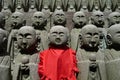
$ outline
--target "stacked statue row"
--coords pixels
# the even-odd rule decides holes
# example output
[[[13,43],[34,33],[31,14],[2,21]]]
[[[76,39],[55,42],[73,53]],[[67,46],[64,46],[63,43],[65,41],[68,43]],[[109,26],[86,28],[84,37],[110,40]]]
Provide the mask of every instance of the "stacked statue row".
[[[90,11],[97,10],[106,11],[113,10],[111,11],[120,10],[120,1],[118,0],[1,0],[0,5],[0,12],[3,9],[9,9],[12,11],[10,12],[15,12],[17,10],[23,10],[24,12],[28,12],[32,10],[40,11],[44,10],[48,10],[52,12],[54,12],[56,8],[57,9],[61,9],[65,11],[71,12],[71,11],[73,12],[81,10]]]
[[[73,72],[72,74],[76,73],[76,76],[77,80],[111,80],[115,79],[117,80],[120,78],[119,71],[120,58],[119,57],[119,48],[120,24],[115,24],[111,26],[107,29],[106,39],[107,45],[107,49],[101,49],[100,46],[101,39],[100,41],[101,36],[100,29],[96,26],[91,24],[87,24],[81,28],[81,30],[79,34],[78,47],[76,51],[76,58],[73,59],[77,59],[77,64],[75,60],[74,62],[74,68],[72,64],[72,60],[65,56],[71,55],[71,52],[75,55],[75,51],[67,47],[66,45],[68,45],[70,36],[69,35],[69,30],[63,26],[58,25],[51,28],[49,34],[47,35],[50,43],[49,42],[48,48],[42,51],[37,49],[37,45],[41,43],[40,47],[42,47],[42,41],[43,37],[39,35],[37,35],[37,30],[36,30],[31,26],[23,26],[19,29],[17,31],[16,38],[17,38],[16,42],[14,41],[12,42],[18,45],[17,50],[12,52],[11,54],[6,53],[5,45],[7,37],[6,34],[7,34],[5,30],[1,29],[0,28],[1,36],[0,34],[1,42],[1,63],[0,69],[1,73],[0,79],[3,80],[14,80],[40,80],[39,78],[41,78],[41,80],[50,79],[52,79],[58,77],[54,75],[50,75],[55,71],[53,69],[54,69],[58,68],[62,75],[61,77],[59,76],[60,79],[56,79],[58,80],[65,79],[69,80],[73,79],[75,75],[68,75],[69,72]],[[53,56],[59,56],[61,52],[66,54],[61,54],[63,55],[59,57],[60,61],[59,66],[55,65],[54,62],[58,61],[54,61],[55,57]],[[39,61],[39,60],[44,62],[45,63],[39,63]],[[50,59],[51,56],[53,62],[53,64]],[[77,69],[75,66],[78,66],[78,71]],[[67,72],[67,74],[65,73],[61,73],[63,72]],[[40,56],[42,58],[39,58],[39,54]],[[41,69],[41,66],[45,66],[43,67]],[[51,67],[52,68],[53,71],[51,71]],[[38,72],[39,74],[41,76],[38,76]],[[38,62],[39,64],[39,66],[38,67]],[[14,48],[13,44],[11,47],[13,46]],[[37,53],[41,52],[40,53],[40,54]],[[52,65],[54,64],[55,66]],[[79,69],[79,74],[78,72]],[[59,73],[58,71],[57,74]]]
[[[74,13],[68,13],[64,12],[61,10],[57,10],[53,13],[47,14],[43,12],[40,12],[28,13],[14,12],[14,13],[9,16],[11,17],[9,17],[5,15],[6,24],[5,25],[7,26],[3,27],[10,32],[13,29],[11,28],[15,28],[19,29],[22,24],[23,25],[26,25],[33,26],[37,29],[38,29],[42,28],[38,26],[45,26],[45,27],[49,32],[50,27],[52,27],[54,25],[61,25],[69,27],[69,29],[76,28],[74,27],[79,28],[80,28],[84,25],[90,23],[91,23],[99,27],[106,28],[107,28],[113,24],[118,23],[120,23],[120,18],[119,20],[120,14],[119,12],[112,12],[108,14],[104,13],[100,11],[95,11],[91,13],[90,12],[88,13],[84,13],[83,11],[79,11]],[[19,27],[14,27],[18,25]],[[17,17],[18,19],[15,18]]]
[[[10,67],[16,70],[16,71],[10,72],[14,75],[15,74],[15,76],[12,77],[14,78],[15,77],[15,80],[18,73],[19,73],[19,68],[21,67],[17,67],[18,65],[18,63],[16,67],[12,65],[18,62],[19,64],[19,62],[22,57],[22,55],[19,59],[18,53],[21,53],[21,50],[19,49],[23,49],[22,54],[30,53],[32,56],[32,53],[30,52],[35,51],[31,49],[37,49],[37,51],[41,51],[48,48],[48,43],[46,43],[50,41],[47,41],[47,35],[48,31],[44,29],[44,27],[43,26],[38,28],[35,32],[37,33],[32,32],[32,31],[29,33],[27,32],[27,35],[23,33],[27,31],[31,31],[29,29],[23,28],[23,30],[21,30],[20,35],[23,35],[24,35],[24,36],[25,38],[28,35],[31,33],[34,33],[31,35],[37,35],[37,42],[36,40],[37,44],[34,46],[38,48],[33,48],[30,48],[30,50],[27,50],[28,51],[28,52],[27,53],[26,51],[26,49],[25,50],[24,52],[24,48],[26,48],[28,47],[28,46],[32,44],[34,43],[34,39],[33,42],[33,43],[31,42],[33,41],[29,41],[29,35],[27,39],[30,43],[27,42],[23,40],[23,42],[18,44],[18,42],[19,40],[18,41],[17,37],[20,37],[19,39],[21,39],[21,37],[19,36],[17,36],[19,32],[18,29],[24,25],[25,25],[25,22],[23,17],[22,16],[21,19],[19,18],[18,13],[14,15],[12,20],[14,21],[12,27],[16,26],[14,27],[16,28],[11,29],[10,32],[8,39],[8,44],[7,51],[10,55],[11,64],[12,66]],[[81,31],[81,27],[77,25],[77,27],[73,28],[71,32],[71,37],[69,41],[70,47],[76,50],[77,52],[78,50],[78,48],[82,46],[82,42],[80,42],[81,40],[82,38],[79,33],[83,31],[84,32],[86,31],[82,30]],[[106,39],[107,35],[107,30],[103,28],[104,29],[99,28],[99,31],[98,29],[100,36],[99,34],[100,38],[100,42],[97,42],[103,45],[104,45],[106,46],[97,46],[97,48],[99,47],[99,48],[104,50],[105,49],[100,47],[103,47],[108,46],[108,44],[106,45],[106,41],[108,42],[107,40],[109,40],[109,36],[108,39]],[[97,18],[93,17],[94,18],[96,19],[93,22],[97,21],[99,24],[99,25],[93,24],[96,25],[98,28],[102,23],[103,25],[104,20],[103,22],[99,21],[99,17],[98,17],[100,14],[100,19],[103,18],[103,15],[101,16],[100,12],[98,16],[98,14],[96,11],[96,14],[95,14]],[[111,21],[112,24],[110,25],[117,24],[119,23],[119,15],[116,16],[116,13],[114,17],[113,16],[113,21]],[[89,42],[92,47],[93,45],[93,49],[85,46],[88,50],[88,52],[90,48],[90,53],[92,49],[93,50],[97,51],[96,46],[95,48],[96,44],[95,44],[94,38],[93,41]],[[1,14],[1,28],[5,29],[4,28],[4,22],[5,24],[4,18],[2,12]],[[27,74],[25,71],[24,73],[24,69],[23,68],[23,74],[27,76],[29,71],[28,69]],[[90,32],[98,31],[95,29],[96,30],[89,28],[91,29],[85,28],[89,30],[94,30]],[[5,61],[9,62],[9,57],[4,59],[6,60]],[[36,15],[34,20],[36,20],[36,18],[40,18],[38,17]],[[56,22],[60,24],[55,24],[56,25],[61,25],[58,20],[58,21],[59,22]],[[33,68],[36,68],[34,67],[30,70],[33,71],[32,69],[33,69],[36,71],[38,70],[36,70]],[[84,20],[85,17],[86,16],[81,16],[84,17],[82,20]],[[89,36],[88,34],[92,34],[93,33],[87,33],[87,35]],[[3,41],[6,41],[6,38],[4,38]],[[33,64],[29,65],[32,66],[36,66]],[[108,65],[108,69],[110,67],[111,69],[111,66]],[[73,46],[73,44],[77,44],[78,45]],[[8,35],[8,33],[5,33],[5,35]],[[84,70],[84,68],[82,68],[79,69]],[[31,59],[33,60],[38,59],[34,57],[36,59]],[[81,70],[81,76],[82,74],[83,70],[82,72]],[[81,17],[80,18],[78,14],[78,16],[81,20]],[[98,34],[99,33],[95,33],[93,34]],[[73,19],[77,19],[77,20],[79,19],[75,18]],[[9,72],[8,70],[8,74],[10,74]],[[3,48],[1,51],[1,53],[3,49],[4,50]],[[19,15],[23,15],[21,14],[19,14]],[[43,20],[45,19],[43,18],[42,18]],[[113,22],[116,21],[116,23]],[[116,32],[119,33],[119,31]],[[35,37],[32,38],[35,39]],[[73,42],[73,43],[70,42],[74,41]],[[3,46],[2,43],[1,46]],[[111,76],[108,77],[110,77],[111,80]],[[28,77],[27,77],[28,79],[30,78]],[[81,15],[80,12],[79,14]],[[63,14],[62,16],[64,17]],[[83,27],[85,24],[82,26]],[[33,27],[36,29],[34,26]],[[84,39],[83,42],[85,41]],[[110,41],[109,43],[111,44]],[[79,43],[81,44],[80,46]],[[109,59],[108,62],[109,64]],[[10,68],[5,68],[8,69]],[[40,14],[39,12],[38,14]],[[57,19],[55,20],[57,21]],[[98,22],[97,20],[98,18]],[[19,23],[20,21],[20,25]],[[39,23],[39,22],[36,22],[38,23]],[[29,57],[28,55],[27,57]],[[112,64],[111,62],[110,64]],[[18,72],[16,72],[17,70]],[[107,74],[109,75],[109,73]],[[32,75],[31,73],[30,75]],[[37,78],[36,76],[35,78]],[[83,78],[82,76],[81,78]],[[38,20],[39,21],[41,20]],[[61,20],[60,21],[61,23]],[[44,24],[44,21],[43,22]],[[103,34],[104,33],[106,34]],[[5,46],[5,43],[4,44]],[[26,60],[26,57],[25,58]],[[102,59],[103,61],[103,58]],[[37,65],[36,67],[37,68]]]

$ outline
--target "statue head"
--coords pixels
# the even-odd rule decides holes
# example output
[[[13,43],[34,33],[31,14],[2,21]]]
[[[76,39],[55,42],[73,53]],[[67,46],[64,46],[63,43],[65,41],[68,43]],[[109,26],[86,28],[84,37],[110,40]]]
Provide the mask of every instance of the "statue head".
[[[47,20],[44,13],[42,12],[35,12],[32,17],[32,26],[36,29],[44,29],[45,25],[47,24]]]
[[[56,25],[60,25],[65,26],[66,22],[66,17],[64,12],[62,11],[64,10],[56,10],[53,15],[53,23]]]
[[[4,29],[5,23],[5,16],[1,11],[0,13],[0,28]]]
[[[92,14],[91,18],[92,24],[97,25],[95,26],[103,28],[105,19],[104,16],[103,12],[99,11],[94,11]]]
[[[113,12],[109,14],[108,17],[108,22],[110,28],[111,25],[118,24],[120,23],[120,13],[118,12]]]
[[[86,26],[87,21],[86,14],[85,16],[84,12],[80,11],[75,13],[74,13],[73,17],[73,21],[75,26],[73,27],[80,28],[82,28],[85,24]]]
[[[108,28],[107,36],[107,40],[108,46],[113,48],[120,49],[119,47],[120,45],[120,24],[115,24],[111,26]]]
[[[15,28],[13,29],[18,29],[24,25],[25,25],[25,23],[24,14],[20,12],[14,12],[11,16],[11,20],[10,18],[11,23],[11,27]]]
[[[66,45],[67,41],[69,37],[69,30],[63,26],[57,25],[59,26],[53,26],[50,30],[49,36],[50,44],[53,45],[59,46],[64,45]]]
[[[17,41],[18,47],[22,50],[29,50],[35,48],[36,40],[37,40],[36,37],[36,32],[34,28],[30,26],[25,26],[21,27],[18,31],[17,37]]]
[[[93,50],[98,49],[98,47],[100,39],[99,29],[94,25],[90,24],[87,24],[89,25],[85,25],[81,30],[80,37],[81,44],[81,48],[83,48],[89,50]]]

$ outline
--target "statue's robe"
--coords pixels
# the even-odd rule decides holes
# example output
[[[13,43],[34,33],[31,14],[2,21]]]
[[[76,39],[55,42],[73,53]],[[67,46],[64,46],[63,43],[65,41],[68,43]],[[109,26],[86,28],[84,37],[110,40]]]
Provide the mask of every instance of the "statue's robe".
[[[120,78],[120,51],[117,51],[113,49],[107,49],[105,50],[105,54],[106,68],[108,80],[119,80]]]
[[[81,29],[79,29],[73,28],[70,33],[70,46],[73,50],[77,51],[77,50],[79,46],[78,43],[79,45],[79,37]]]
[[[2,57],[0,54],[0,80],[11,80],[10,67],[10,56],[6,55],[2,55]]]
[[[40,37],[40,41],[38,41],[38,50],[40,51],[44,51],[42,50],[48,49],[49,43],[48,36],[48,32],[45,30],[36,30],[36,35],[39,39]]]
[[[24,79],[27,80],[39,80],[39,77],[37,72],[38,70],[39,57],[38,53],[31,54],[31,56],[28,52],[28,54],[24,54],[18,53],[14,58],[13,64],[11,65],[13,65],[12,68],[13,71],[12,80],[20,80],[20,78],[22,75],[21,76],[18,74],[21,74],[20,70],[21,72],[20,67],[21,69],[21,61],[23,60],[21,60],[23,56],[28,56],[29,60],[29,65],[28,65],[30,73],[29,72],[29,76],[28,79]]]
[[[62,46],[61,48],[53,47],[48,48],[50,49],[44,50],[44,51],[40,53],[40,62],[38,66],[38,72],[41,79],[42,80],[65,80],[63,79],[68,80],[76,80],[75,74],[79,71],[78,70],[76,66],[77,66],[76,63],[76,59],[75,57],[76,53],[70,48],[66,46]]]
[[[89,63],[90,65],[89,57],[91,53],[97,54],[96,55],[96,63],[98,63],[98,67],[100,72],[98,73],[100,73],[99,77],[101,78],[97,79],[97,80],[101,79],[99,80],[107,80],[106,73],[106,69],[104,59],[104,53],[102,53],[99,49],[97,52],[93,52],[85,51],[84,49],[80,49],[80,47],[77,52],[77,55],[76,55],[78,63],[77,62],[77,66],[80,70],[81,71],[78,75],[77,80],[88,80],[89,75],[88,77],[89,73]]]

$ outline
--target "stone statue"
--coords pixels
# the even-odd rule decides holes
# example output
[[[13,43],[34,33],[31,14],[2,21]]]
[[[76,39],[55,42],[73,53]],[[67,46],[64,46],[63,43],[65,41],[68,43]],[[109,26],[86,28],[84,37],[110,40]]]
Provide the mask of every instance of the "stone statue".
[[[108,28],[107,39],[108,47],[109,48],[105,50],[105,56],[106,64],[106,68],[108,80],[114,80],[112,79],[119,80],[120,78],[119,73],[120,69],[119,65],[120,67],[120,46],[119,48],[120,44],[120,41],[119,43],[120,38],[119,33],[120,35],[119,31],[120,33],[120,24],[115,24],[111,26]]]
[[[100,75],[99,66],[97,62],[96,61],[96,54],[90,54],[89,58],[90,62],[89,67],[89,72],[88,77],[89,75],[88,80],[101,80]]]
[[[38,58],[38,52],[36,48],[37,46],[37,39],[36,32],[33,27],[29,26],[25,26],[21,27],[18,31],[17,37],[17,41],[18,49],[19,49],[18,53],[14,54],[13,58],[12,71],[13,69],[12,80],[39,80],[38,74],[37,71],[39,59]]]
[[[11,15],[11,17],[10,17],[10,22],[11,24],[10,24],[11,26],[10,26],[10,29],[8,30],[10,33],[8,38],[7,51],[8,53],[13,53],[13,52],[11,52],[11,51],[14,45],[16,45],[16,43],[15,43],[16,40],[15,37],[16,37],[17,31],[19,28],[22,27],[23,25],[25,25],[26,22],[24,18],[24,14],[20,12],[15,12]],[[8,27],[9,28],[9,27]],[[15,40],[14,39],[15,39]],[[15,43],[15,44],[14,44]]]
[[[91,19],[91,23],[97,26],[97,27],[104,28],[105,20],[105,18],[103,12],[99,11],[94,11],[92,14]]]
[[[9,3],[9,7],[11,11],[11,12],[15,12],[17,0],[10,0]]]
[[[120,23],[120,13],[118,12],[113,12],[109,14],[108,17],[108,27],[112,26],[111,25]]]
[[[73,0],[69,0],[67,10],[67,12],[75,12],[76,11],[75,6],[75,1]]]
[[[36,35],[42,37],[41,40],[41,45],[39,46],[42,46],[42,49],[39,50],[42,50],[49,48],[48,47],[49,42],[48,41],[48,33],[49,27],[47,25],[47,20],[45,14],[42,12],[35,12],[32,17],[32,25],[36,31]]]
[[[9,6],[4,6],[1,12],[5,15],[5,20],[7,20],[10,16],[12,14],[9,8],[7,7]]]
[[[62,11],[64,10],[56,10],[53,14],[53,24],[56,25],[60,25],[65,26],[66,24],[66,17],[64,12]]]
[[[87,21],[87,18],[84,12],[80,11],[79,11],[75,13],[74,12],[73,19],[74,26],[73,29],[71,31],[70,41],[70,45],[72,49],[77,50],[79,42],[78,44],[79,37],[79,34],[81,30],[81,29],[85,24],[86,26]]]
[[[97,27],[91,24],[89,24],[85,26],[81,29],[80,36],[79,35],[80,39],[80,46],[77,51],[77,55],[76,55],[78,62],[77,64],[79,69],[80,69],[81,72],[78,75],[78,79],[76,80],[107,80],[106,77],[106,71],[104,59],[104,53],[99,48],[100,35],[99,30]],[[92,56],[92,57],[91,59],[91,55],[94,55],[96,56]]]
[[[10,20],[10,24],[12,29],[18,29],[22,26],[24,26],[26,22],[25,23],[24,14],[20,12],[15,12],[11,15]]]
[[[40,53],[40,62],[38,66],[38,72],[41,79],[42,80],[76,80],[76,74],[78,73],[78,69],[77,68],[75,55],[76,55],[74,51],[75,50],[73,50],[67,46],[67,42],[69,37],[69,31],[66,27],[58,25],[59,26],[54,26],[50,29],[49,38],[50,42],[50,46],[49,49],[45,50],[41,52]],[[52,64],[50,63],[53,62]]]
[[[35,6],[38,12],[39,11],[43,8],[42,7],[43,0],[35,0]]]
[[[76,5],[80,7],[77,9],[84,12],[88,12],[88,8],[89,2],[88,0],[76,0],[76,3],[79,5]]]
[[[11,80],[10,66],[10,57],[8,53],[6,51],[7,41],[7,37],[6,33],[7,35],[6,31],[0,28],[0,72],[1,76],[0,74],[0,80]]]
[[[105,28],[105,18],[103,12],[99,11],[94,11],[92,14],[91,19],[91,23],[98,27],[99,29],[100,34],[101,38],[100,36],[100,43],[102,44],[100,44],[102,49],[105,49],[106,48],[106,44],[105,37],[107,33],[107,32]]]
[[[87,18],[84,12],[83,11],[79,11],[75,13],[74,12],[73,19],[74,27],[72,28],[81,28],[85,25],[87,24]]]
[[[30,7],[30,0],[21,0],[21,4],[24,11],[24,12],[28,12]]]
[[[45,14],[42,12],[35,12],[32,17],[31,20],[32,18],[32,25],[35,29],[42,30],[47,30],[46,26],[47,22],[47,20]]]

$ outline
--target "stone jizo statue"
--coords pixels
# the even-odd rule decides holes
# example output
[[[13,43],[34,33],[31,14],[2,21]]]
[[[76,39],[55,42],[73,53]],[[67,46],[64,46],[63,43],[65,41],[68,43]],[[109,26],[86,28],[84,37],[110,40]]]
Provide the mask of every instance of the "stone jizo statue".
[[[118,12],[113,12],[109,14],[108,17],[108,27],[109,27],[115,24],[119,24],[120,22],[120,13]]]
[[[39,56],[40,54],[40,62],[38,66],[38,72],[41,80],[66,80],[64,79],[69,80],[76,80],[76,74],[78,73],[78,69],[77,68],[75,55],[76,55],[74,51],[75,50],[73,50],[67,46],[67,42],[69,35],[69,30],[63,26],[59,26],[61,25],[57,26],[53,26],[50,30],[49,36],[50,44],[49,49],[45,50],[41,52],[40,52]],[[52,61],[52,65],[51,63]]]
[[[94,11],[92,14],[91,19],[91,23],[97,26],[98,27],[103,28],[105,23],[105,18],[103,12],[99,11]]]
[[[107,80],[106,77],[106,71],[104,59],[104,53],[102,53],[102,52],[99,48],[100,35],[99,30],[97,27],[91,24],[87,24],[89,25],[85,25],[81,30],[80,35],[80,46],[77,51],[77,57],[76,55],[78,62],[77,64],[79,69],[80,69],[81,73],[78,74],[78,78],[76,79],[81,80]],[[92,56],[92,58],[89,56],[94,55],[96,56]],[[94,68],[96,69],[93,69]],[[92,69],[94,70],[91,70]]]
[[[53,14],[53,24],[56,25],[60,25],[65,26],[66,24],[66,18],[65,13],[61,10],[56,10]]]
[[[45,14],[42,12],[35,12],[32,17],[31,20],[32,18],[32,25],[35,29],[42,30],[46,30],[45,27],[46,29],[47,20]]]
[[[14,29],[19,29],[20,27],[25,25],[25,23],[24,14],[20,12],[14,12],[11,16],[10,20],[11,24],[11,28]]]
[[[13,69],[13,73],[12,77],[13,75],[13,80],[39,80],[38,74],[37,71],[37,65],[39,61],[38,56],[38,52],[36,48],[37,46],[37,41],[36,32],[33,27],[29,26],[25,26],[21,27],[18,31],[17,38],[18,49],[19,49],[18,53],[14,54],[13,64],[12,64],[13,66],[12,71]]]
[[[87,19],[85,13],[83,11],[79,11],[75,13],[74,13],[73,17],[73,21],[74,25],[72,30],[71,31],[70,41],[70,45],[72,49],[77,50],[79,42],[78,44],[79,36],[79,34],[81,30],[82,27],[87,24]]]
[[[120,33],[119,34],[120,30],[120,24],[115,24],[113,25],[108,28],[107,37],[108,49],[105,50],[105,53],[106,67],[108,80],[113,80],[114,79],[118,80],[120,78],[119,73],[120,68],[119,70],[120,63],[120,53],[119,55],[120,51],[120,46],[119,48],[120,44],[120,40],[119,42],[120,38],[120,35],[119,37]]]

